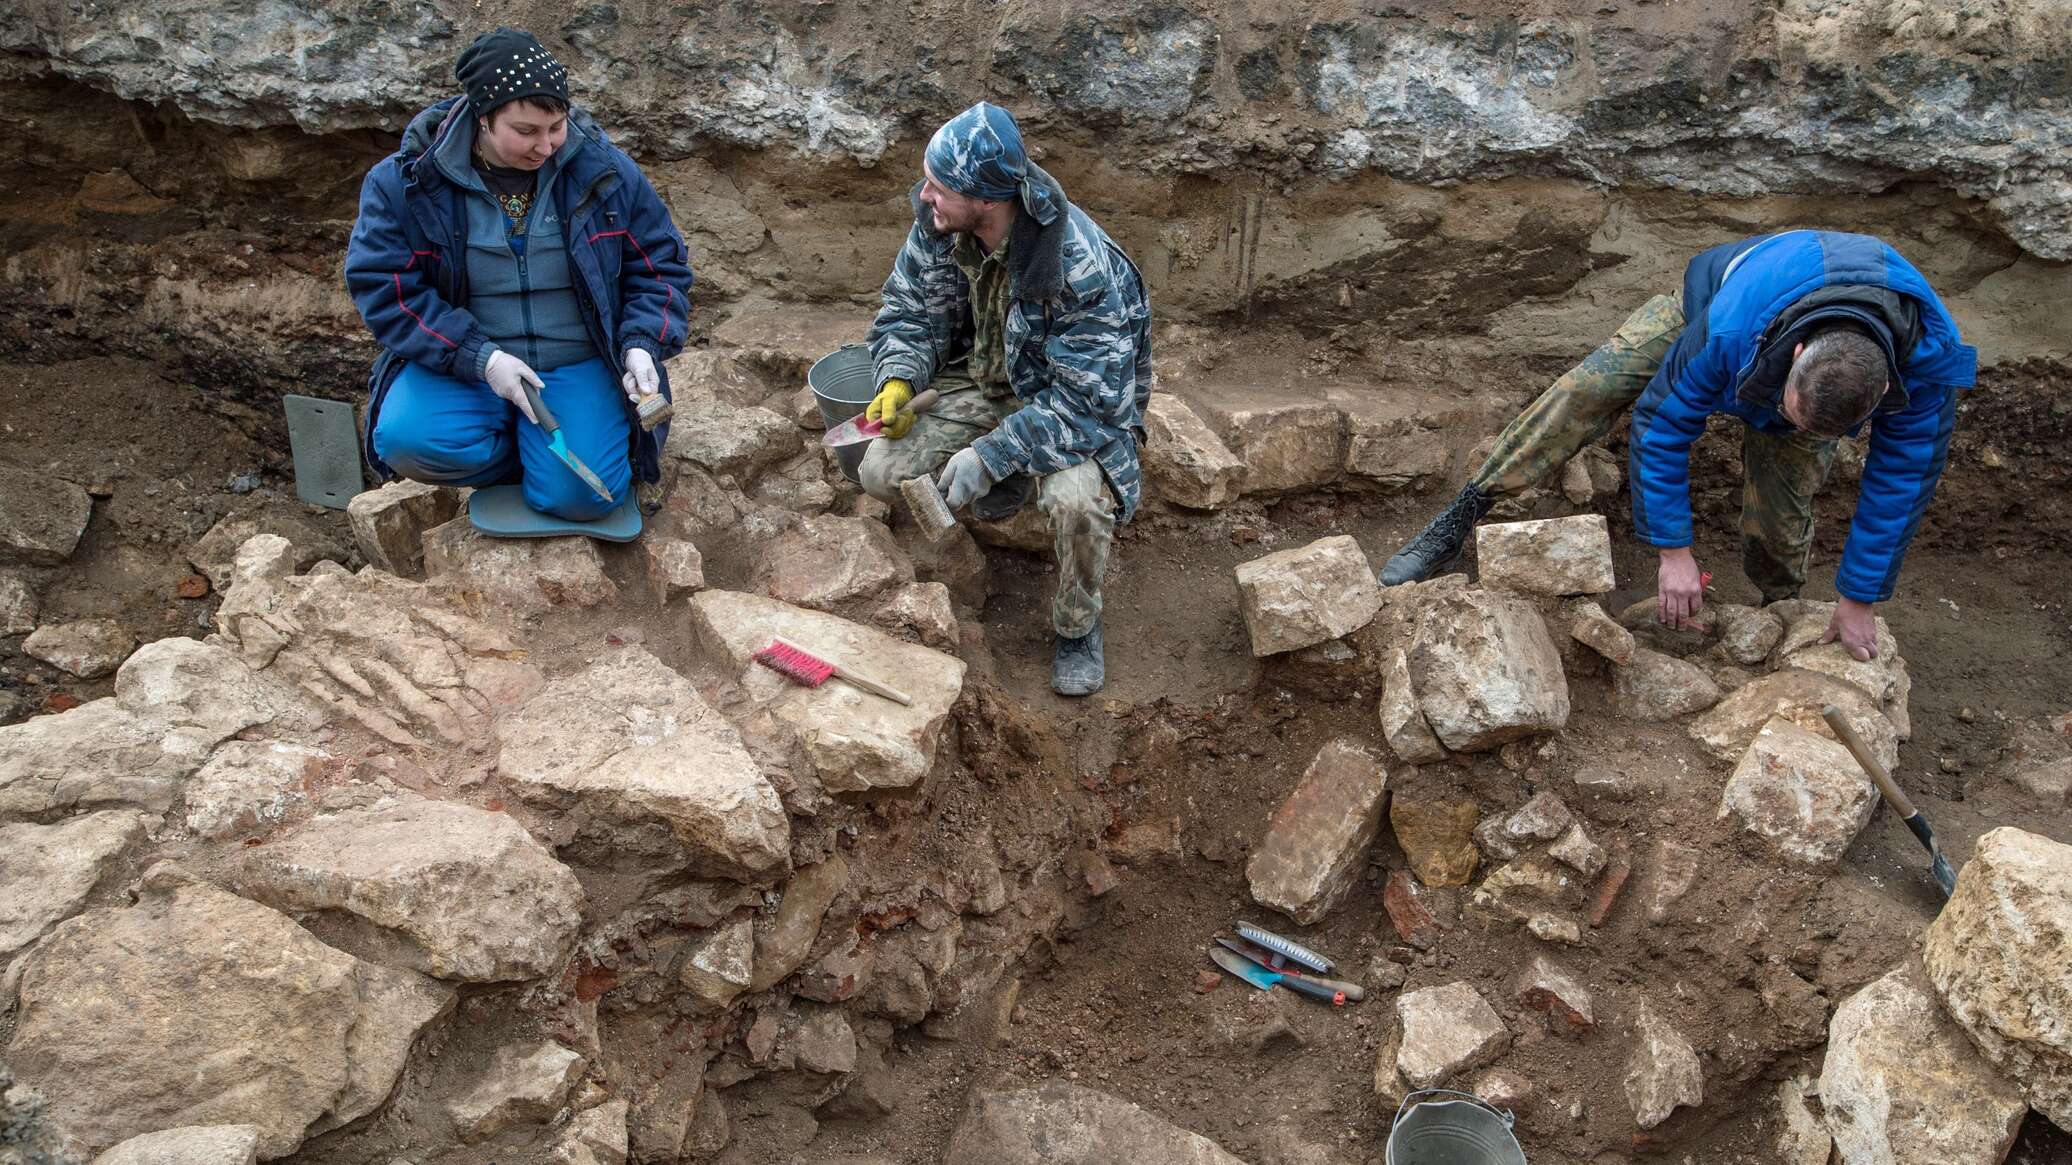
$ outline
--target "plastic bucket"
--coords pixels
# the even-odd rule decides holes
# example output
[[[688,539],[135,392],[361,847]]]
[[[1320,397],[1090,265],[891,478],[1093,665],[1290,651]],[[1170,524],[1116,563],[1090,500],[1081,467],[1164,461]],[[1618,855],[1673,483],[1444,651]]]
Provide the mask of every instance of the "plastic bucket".
[[[1471,1094],[1447,1090],[1426,1090],[1406,1095],[1393,1120],[1386,1146],[1386,1165],[1526,1165],[1525,1155],[1511,1131],[1513,1117]],[[1458,1098],[1419,1102],[1422,1097]]]
[[[869,346],[860,343],[845,345],[818,360],[808,370],[808,380],[825,427],[832,428],[862,413],[876,393],[875,369]],[[866,441],[834,449],[843,475],[853,482],[858,481],[858,466],[871,445]]]

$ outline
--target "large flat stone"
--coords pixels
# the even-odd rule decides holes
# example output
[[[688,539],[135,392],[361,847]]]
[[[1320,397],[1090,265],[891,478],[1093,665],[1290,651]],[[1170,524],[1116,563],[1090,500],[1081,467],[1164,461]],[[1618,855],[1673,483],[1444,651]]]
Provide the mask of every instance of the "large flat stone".
[[[521,613],[537,613],[553,607],[591,607],[616,600],[619,591],[605,571],[602,558],[594,540],[579,536],[516,539],[490,537],[479,532],[464,515],[428,531],[423,538],[423,563],[427,578]]]
[[[1422,393],[1398,383],[1371,387],[1328,389],[1325,400],[1342,410],[1346,418],[1347,438],[1344,468],[1347,477],[1386,493],[1426,490],[1449,479],[1454,449],[1446,434],[1474,424],[1470,411],[1451,400]]]
[[[1838,642],[1823,644],[1819,641],[1831,623],[1836,604],[1803,600],[1775,605],[1772,609],[1782,608],[1785,627],[1773,650],[1778,666],[1798,668],[1834,676],[1862,690],[1893,724],[1900,740],[1911,736],[1910,697],[1912,683],[1907,664],[1884,617],[1875,618],[1875,657],[1867,661],[1858,661],[1845,645]]]
[[[445,979],[475,982],[529,979],[558,970],[573,946],[582,920],[583,891],[575,876],[511,816],[405,794],[374,806],[347,809],[317,817],[293,833],[245,854],[241,890],[264,903],[292,912],[328,911],[360,922],[366,957]]]
[[[1474,588],[1435,594],[1418,611],[1408,654],[1413,684],[1426,719],[1441,743],[1453,751],[1481,751],[1527,736],[1560,729],[1567,723],[1571,703],[1559,654],[1536,608],[1520,598]]]
[[[1150,398],[1143,418],[1147,436],[1143,453],[1143,470],[1151,497],[1191,509],[1212,510],[1226,506],[1242,494],[1246,468],[1191,407],[1172,394],[1154,393]]]
[[[6,1055],[19,1080],[44,1094],[49,1120],[89,1155],[143,1133],[194,1124],[249,1124],[259,1129],[258,1155],[270,1159],[289,1154],[309,1135],[364,1116],[388,1097],[418,1032],[452,1005],[452,991],[411,973],[374,966],[326,946],[280,913],[204,884],[188,883],[161,867],[135,906],[90,911],[64,923],[24,958],[19,984],[20,1018]]]
[[[1834,866],[1869,820],[1878,800],[1876,789],[1845,747],[1780,718],[1766,724],[1750,745],[1723,789],[1720,816],[1734,815],[1749,830],[1763,837],[1786,858],[1812,867]]]
[[[1387,790],[1387,774],[1376,754],[1350,738],[1339,738],[1326,743],[1269,821],[1266,835],[1247,863],[1247,875],[1253,900],[1284,913],[1305,925],[1318,921],[1343,898],[1363,866],[1365,852],[1378,830]]]
[[[1700,1063],[1688,1040],[1643,999],[1635,1019],[1635,1042],[1627,1061],[1624,1089],[1637,1125],[1643,1130],[1657,1127],[1679,1106],[1695,1107],[1703,1103],[1703,1075]]]
[[[1929,978],[1945,1007],[1988,1060],[2023,1089],[2029,1104],[2060,1128],[2072,1132],[2072,956],[2072,846],[2016,828],[2002,827],[1982,835],[1961,868],[1956,892],[1927,930],[1923,958]]]
[[[1890,772],[1897,764],[1898,737],[1892,724],[1859,688],[1833,677],[1799,669],[1787,669],[1754,679],[1725,696],[1719,703],[1691,721],[1687,731],[1714,759],[1736,764],[1757,734],[1774,718],[1782,718],[1814,734],[1834,739],[1821,713],[1828,703],[1839,707],[1868,744],[1874,757]]]
[[[187,827],[204,837],[223,838],[238,834],[263,832],[284,820],[289,813],[307,802],[310,789],[315,786],[334,757],[320,750],[282,742],[231,740],[218,747],[204,766],[185,781],[183,797]]]
[[[60,670],[83,679],[97,679],[111,674],[136,647],[136,638],[112,619],[97,618],[42,626],[26,638],[21,647],[25,653]]]
[[[496,724],[502,749],[498,769],[520,798],[576,816],[579,831],[602,838],[624,828],[662,829],[681,847],[690,870],[742,880],[759,880],[776,875],[788,866],[789,824],[778,796],[730,723],[698,694],[690,682],[641,648],[628,646],[603,654],[581,670],[551,681],[536,697]]]
[[[546,1122],[556,1114],[587,1065],[583,1056],[550,1040],[536,1044],[500,1046],[493,1052],[485,1069],[468,1090],[447,1104],[447,1113],[464,1143],[477,1143],[518,1124]]]
[[[1484,524],[1476,528],[1476,559],[1480,580],[1485,586],[1531,594],[1555,596],[1608,593],[1615,585],[1608,526],[1603,515],[1589,514],[1532,521]]]
[[[733,474],[744,488],[760,472],[799,453],[800,435],[796,426],[782,415],[762,407],[737,405],[718,400],[699,402],[696,417],[680,417],[671,427],[664,453],[714,474]]]
[[[0,462],[0,564],[57,565],[71,557],[91,517],[92,500],[83,488],[43,471]]]
[[[1220,388],[1196,391],[1191,395],[1228,447],[1245,465],[1245,493],[1272,494],[1314,489],[1338,479],[1344,469],[1346,445],[1346,419],[1336,406],[1323,402],[1290,399],[1282,390]]]
[[[1371,566],[1355,540],[1350,535],[1335,535],[1292,549],[1276,552],[1235,567],[1241,607],[1249,630],[1253,655],[1262,656],[1304,648],[1351,633],[1370,622],[1381,606],[1381,598]]]
[[[943,1159],[949,1162],[984,1162],[990,1165],[1134,1165],[1244,1165],[1240,1160],[1205,1138],[1174,1125],[1112,1095],[1053,1080],[1027,1089],[979,1092],[957,1128]]]
[[[454,489],[400,479],[354,496],[347,505],[347,515],[359,550],[368,563],[384,571],[406,577],[417,576],[423,568],[424,538],[430,530],[454,519],[460,510],[460,494]]]
[[[59,922],[77,912],[106,873],[143,838],[150,816],[134,811],[110,810],[74,817],[49,826],[21,824],[0,826],[0,966]]]
[[[709,590],[691,597],[693,626],[708,651],[733,666],[749,695],[798,732],[802,746],[829,792],[855,792],[912,786],[930,770],[947,712],[960,694],[966,664],[956,658],[825,613],[810,611],[761,596]],[[800,687],[753,661],[753,655],[779,638],[907,695],[913,704],[904,706],[834,678],[814,688]]]
[[[1721,692],[1716,682],[1699,667],[1685,660],[1651,650],[1635,647],[1626,662],[1613,666],[1613,703],[1618,714],[1628,719],[1647,721],[1671,720],[1703,711],[1720,702]]]
[[[798,606],[827,610],[849,601],[867,597],[913,579],[915,571],[885,525],[872,519],[831,515],[807,518],[778,536],[766,551],[770,573],[768,590],[771,597]]]
[[[145,1134],[125,1140],[94,1159],[93,1165],[252,1165],[256,1161],[261,1130],[251,1125],[209,1125],[183,1127]]]
[[[1510,1034],[1499,1017],[1473,985],[1464,981],[1401,993],[1395,1003],[1401,1030],[1393,1064],[1402,1081],[1414,1088],[1435,1088],[1470,1070],[1491,1063],[1509,1047]]]
[[[1399,759],[1413,764],[1444,760],[1445,751],[1425,719],[1416,694],[1406,653],[1399,647],[1390,652],[1384,668],[1383,689],[1378,711],[1384,737]]]
[[[1962,1030],[1942,1012],[1917,970],[1903,966],[1859,990],[1837,1007],[1830,1022],[1819,1086],[1827,1130],[1846,1165],[1999,1165],[2011,1147],[2028,1107],[2020,1089],[1981,1058]]]

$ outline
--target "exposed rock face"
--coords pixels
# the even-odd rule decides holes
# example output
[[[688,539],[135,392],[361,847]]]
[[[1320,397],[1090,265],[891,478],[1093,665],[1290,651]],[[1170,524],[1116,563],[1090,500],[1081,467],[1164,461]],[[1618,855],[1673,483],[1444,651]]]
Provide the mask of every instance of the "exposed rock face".
[[[1991,1064],[2020,1086],[2029,1104],[2062,1129],[2072,1130],[2072,957],[2072,847],[2015,828],[2003,827],[1983,834],[1960,871],[1957,890],[1927,932],[1923,956],[1928,976],[1946,1008]]]
[[[1474,873],[1479,857],[1472,835],[1480,814],[1473,801],[1435,800],[1398,794],[1391,801],[1389,815],[1392,832],[1419,879],[1429,886],[1464,886]]]
[[[1564,727],[1570,711],[1568,688],[1559,655],[1538,612],[1521,598],[1469,589],[1436,596],[1419,612],[1408,653],[1414,687],[1425,717],[1443,746],[1454,751],[1483,751],[1518,738]]]
[[[0,565],[58,565],[70,557],[83,534],[91,516],[92,500],[83,488],[44,472],[0,461]]]
[[[492,1055],[484,1073],[467,1092],[450,1103],[447,1111],[464,1143],[478,1142],[521,1122],[542,1122],[553,1116],[586,1066],[583,1056],[551,1041],[528,1047],[500,1046]]]
[[[1825,705],[1834,704],[1844,712],[1876,757],[1889,771],[1897,764],[1898,737],[1892,724],[1859,688],[1829,676],[1794,668],[1759,677],[1734,691],[1689,724],[1690,735],[1718,760],[1735,763],[1771,718],[1779,716],[1803,729],[1830,740],[1834,737],[1821,715]]]
[[[249,853],[243,863],[247,893],[288,912],[333,911],[363,922],[372,958],[444,979],[480,982],[534,978],[558,969],[574,942],[581,922],[583,894],[574,874],[508,815],[404,795],[376,806],[343,810],[314,819],[292,835]]]
[[[1635,1044],[1628,1058],[1624,1089],[1639,1128],[1649,1129],[1663,1123],[1677,1106],[1697,1106],[1703,1102],[1703,1075],[1698,1059],[1686,1038],[1642,1000],[1635,1022]]]
[[[2011,1147],[2028,1107],[2019,1088],[1983,1060],[1959,1027],[1940,1011],[1926,984],[1913,969],[1904,966],[1867,985],[1835,1009],[1819,1086],[1827,1128],[1843,1161],[1853,1165],[1999,1165]]]
[[[519,613],[536,613],[555,606],[591,607],[616,599],[618,589],[605,572],[601,556],[593,539],[577,536],[517,539],[486,537],[463,515],[429,531],[423,537],[423,565],[428,578],[480,595],[491,602]]]
[[[374,966],[323,945],[282,914],[160,868],[135,907],[91,911],[63,924],[25,958],[20,984],[21,1018],[6,1055],[19,1079],[44,1093],[52,1121],[89,1153],[142,1133],[185,1124],[250,1124],[260,1129],[259,1155],[283,1157],[309,1136],[363,1116],[386,1098],[419,1031],[452,1004],[452,992],[412,973]]]
[[[1213,419],[1226,444],[1244,464],[1244,489],[1247,494],[1273,494],[1316,488],[1339,478],[1345,460],[1346,424],[1342,411],[1326,403],[1289,399],[1285,393],[1269,389],[1226,389],[1204,394],[1195,399]]]
[[[799,434],[795,425],[780,414],[761,407],[740,407],[716,400],[698,403],[701,415],[695,423],[672,423],[666,449],[667,454],[714,474],[733,474],[745,485],[761,471],[794,455],[799,450]]]
[[[697,633],[712,652],[732,662],[749,694],[795,731],[823,784],[831,793],[910,787],[925,775],[933,761],[942,726],[962,687],[965,665],[961,660],[830,615],[805,610],[761,596],[709,590],[692,597],[691,611]],[[904,693],[914,702],[906,706],[832,679],[815,688],[801,688],[752,660],[777,637]]]
[[[0,826],[0,854],[7,855],[0,865],[0,966],[54,925],[75,913],[111,866],[144,837],[146,826],[152,819],[134,811],[110,810],[71,818],[50,826],[17,825]]]
[[[1627,662],[1614,668],[1614,705],[1620,715],[1629,719],[1655,721],[1674,719],[1710,708],[1719,702],[1721,695],[1718,685],[1701,669],[1687,661],[1642,648],[1634,648]]]
[[[1055,1080],[1029,1089],[978,1093],[956,1131],[944,1157],[945,1161],[990,1162],[1000,1165],[1108,1165],[1117,1161],[1146,1165],[1243,1165],[1240,1161],[1210,1141],[1171,1124],[1111,1095]]]
[[[1510,1034],[1496,1013],[1469,983],[1460,982],[1402,993],[1396,1002],[1400,1032],[1393,1058],[1393,1069],[1410,1088],[1439,1087],[1456,1075],[1490,1063],[1509,1046]],[[1381,1055],[1386,1059],[1391,1052],[1385,1047]],[[1385,1066],[1377,1066],[1378,1076]]]
[[[65,672],[84,679],[97,679],[112,673],[136,646],[136,638],[111,619],[89,619],[69,623],[46,625],[28,636],[22,646],[25,653]]]
[[[1414,764],[1445,759],[1445,751],[1425,719],[1414,688],[1406,653],[1398,647],[1390,652],[1383,676],[1384,687],[1379,706],[1379,715],[1385,739],[1401,760]]]
[[[306,788],[333,758],[320,750],[281,742],[231,740],[216,749],[207,763],[184,783],[186,826],[204,837],[223,838],[242,832],[261,832],[282,821],[292,809],[307,802]]]
[[[429,531],[455,518],[460,508],[459,491],[417,482],[398,480],[355,496],[348,502],[347,513],[359,551],[369,564],[393,574],[412,578],[423,569],[424,539]]]
[[[1356,741],[1344,737],[1325,744],[1268,824],[1267,834],[1246,867],[1253,898],[1305,924],[1316,922],[1341,900],[1359,872],[1367,848],[1378,831],[1387,788],[1387,774],[1376,756]]]
[[[1553,596],[1608,593],[1615,585],[1608,527],[1603,516],[1594,514],[1534,521],[1484,524],[1476,528],[1476,562],[1483,585],[1525,593]]]
[[[825,610],[852,599],[863,598],[913,578],[913,569],[885,526],[871,519],[826,515],[807,519],[779,536],[769,549],[770,575],[769,592],[772,597],[794,605]]]
[[[21,575],[14,573],[0,573],[0,635],[17,635],[33,631],[38,625],[37,619],[39,603],[35,592]]]
[[[1229,504],[1241,494],[1245,478],[1245,465],[1222,442],[1196,412],[1177,396],[1154,392],[1146,408],[1144,423],[1147,434],[1142,467],[1153,497],[1191,509],[1213,510]]]
[[[1255,657],[1304,648],[1351,633],[1370,622],[1382,602],[1372,569],[1356,541],[1350,535],[1336,535],[1244,563],[1236,567],[1236,582]]]
[[[1749,746],[1723,791],[1720,815],[1736,814],[1746,828],[1765,838],[1787,858],[1812,866],[1833,866],[1869,820],[1878,800],[1876,790],[1845,747],[1779,718],[1766,724]]]
[[[622,831],[661,830],[678,845],[693,870],[753,881],[779,873],[788,865],[789,823],[778,796],[730,723],[701,698],[689,682],[641,648],[628,646],[600,657],[587,668],[550,683],[537,697],[496,724],[503,776],[520,798],[569,813],[584,833],[630,840]]]
[[[123,1141],[94,1159],[93,1165],[252,1165],[256,1161],[261,1129],[251,1125],[213,1125],[184,1127],[149,1133]]]

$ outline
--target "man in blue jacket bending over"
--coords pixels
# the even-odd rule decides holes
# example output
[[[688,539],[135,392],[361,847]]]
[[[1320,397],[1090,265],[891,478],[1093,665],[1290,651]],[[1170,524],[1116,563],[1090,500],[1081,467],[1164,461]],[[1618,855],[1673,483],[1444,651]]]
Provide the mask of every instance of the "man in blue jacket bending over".
[[[1813,527],[1812,500],[1828,474],[1839,438],[1871,428],[1858,504],[1835,583],[1841,600],[1823,642],[1842,641],[1859,660],[1876,655],[1873,605],[1892,596],[1904,554],[1945,466],[1959,391],[1974,385],[1977,357],[1922,274],[1889,245],[1869,236],[1798,229],[1707,249],[1688,265],[1680,294],[1656,296],[1629,317],[1613,337],[1555,383],[1500,434],[1494,450],[1455,500],[1384,565],[1382,586],[1429,579],[1457,561],[1472,527],[1499,498],[1529,489],[1610,428],[1625,405],[1632,404],[1629,455],[1635,533],[1659,550],[1659,618],[1670,626],[1686,626],[1702,605],[1701,573],[1693,553],[1688,454],[1712,413],[1729,413],[1744,420],[1743,567],[1766,603],[1797,596],[1805,577]]]

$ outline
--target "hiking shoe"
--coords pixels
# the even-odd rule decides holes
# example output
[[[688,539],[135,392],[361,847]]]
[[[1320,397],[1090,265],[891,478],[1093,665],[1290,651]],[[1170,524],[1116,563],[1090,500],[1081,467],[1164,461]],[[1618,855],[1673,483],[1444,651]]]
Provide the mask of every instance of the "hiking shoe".
[[[1416,536],[1386,562],[1378,578],[1379,585],[1385,587],[1426,580],[1442,573],[1457,562],[1476,523],[1494,504],[1495,499],[1470,484]]]
[[[992,522],[1003,521],[1015,515],[1028,501],[1035,491],[1035,478],[1026,473],[1016,473],[996,483],[983,495],[970,503],[969,512],[975,520]]]
[[[1097,620],[1088,634],[1078,637],[1058,637],[1054,654],[1052,683],[1054,691],[1063,696],[1085,696],[1098,692],[1105,684],[1105,668],[1101,624]]]

